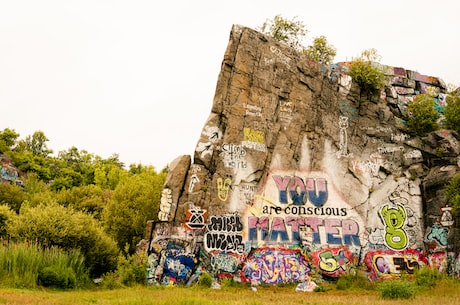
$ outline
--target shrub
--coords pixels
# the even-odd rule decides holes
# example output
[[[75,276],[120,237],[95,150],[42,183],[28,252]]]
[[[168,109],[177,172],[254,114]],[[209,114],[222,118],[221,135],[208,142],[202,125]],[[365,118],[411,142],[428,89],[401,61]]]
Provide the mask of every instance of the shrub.
[[[384,299],[410,299],[415,297],[416,291],[415,284],[414,286],[413,282],[401,280],[386,280],[388,281],[381,282],[376,286],[380,293],[380,296]]]
[[[279,15],[276,15],[273,19],[265,21],[263,25],[259,28],[256,29],[271,37],[275,40],[279,42],[283,43],[294,49],[298,51],[303,51],[304,49],[302,41],[305,37],[308,32],[305,25],[300,21],[296,21],[295,17],[291,20],[286,19]]]
[[[117,272],[120,278],[120,282],[124,285],[129,286],[136,284],[146,284],[146,273],[148,265],[147,260],[147,256],[138,253],[131,255],[127,255],[127,257],[120,255],[118,261],[118,267]]]
[[[208,273],[204,272],[200,275],[199,281],[198,282],[200,286],[207,287],[211,287],[213,280],[212,276]]]
[[[456,95],[449,95],[447,99],[447,105],[444,110],[444,123],[447,129],[456,130],[454,131],[460,132],[460,96]]]
[[[347,73],[352,77],[353,81],[357,83],[360,88],[362,93],[368,94],[372,94],[378,91],[384,87],[385,78],[384,74],[375,63],[377,63],[380,57],[375,49],[370,49],[362,52],[360,56],[356,58],[354,58]]]
[[[460,173],[457,173],[452,179],[446,187],[446,194],[449,201],[452,206],[454,214],[456,210],[460,208]]]
[[[373,288],[373,284],[363,275],[359,272],[354,273],[356,274],[348,274],[340,276],[336,284],[336,289],[340,290],[357,289],[371,289]]]
[[[415,97],[414,101],[408,104],[409,116],[407,123],[407,127],[409,131],[417,135],[422,136],[429,132],[436,130],[438,127],[437,121],[441,115],[435,110],[435,102],[433,97],[429,95],[425,94],[420,94]]]
[[[75,287],[76,281],[76,275],[72,268],[66,267],[68,268],[62,268],[56,265],[48,267],[41,269],[38,275],[38,284],[47,287],[63,288],[64,289],[71,288]]]

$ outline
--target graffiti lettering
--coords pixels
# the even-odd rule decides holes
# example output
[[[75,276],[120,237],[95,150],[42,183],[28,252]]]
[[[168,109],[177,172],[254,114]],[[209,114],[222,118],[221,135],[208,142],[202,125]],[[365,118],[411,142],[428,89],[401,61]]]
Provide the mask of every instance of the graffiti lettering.
[[[269,284],[274,284],[301,281],[308,277],[308,274],[311,270],[304,256],[297,250],[284,250],[258,249],[249,256],[243,268],[244,275],[247,282],[259,282]]]
[[[401,250],[407,247],[408,241],[407,233],[401,228],[404,224],[407,216],[405,208],[401,204],[396,204],[396,207],[389,208],[388,204],[382,207],[380,211],[380,216],[384,224],[386,225],[385,230],[385,244],[390,248],[396,250]]]
[[[230,178],[226,178],[225,180],[219,177],[218,179],[217,177],[217,187],[218,191],[217,194],[219,199],[226,202],[228,195],[231,185],[232,181]]]
[[[354,244],[360,247],[359,230],[358,224],[355,220],[349,219],[335,219],[329,218],[327,219],[303,217],[275,217],[271,220],[267,217],[248,216],[248,239],[252,242],[257,242],[263,240],[271,242],[278,242],[278,237],[281,242],[300,243],[299,227],[303,226],[307,226],[311,228],[312,238],[312,243],[317,244],[351,245]],[[325,232],[324,236],[320,235],[321,230]],[[291,227],[288,232],[287,227]]]
[[[158,214],[158,217],[160,221],[168,221],[171,211],[173,198],[172,200],[172,193],[171,189],[167,188],[166,188],[162,190],[162,192],[160,200],[160,206],[159,208],[160,210]]]
[[[205,242],[204,243],[207,251],[219,250],[220,251],[228,251],[238,253],[243,253],[244,249],[244,246],[242,242],[242,235],[243,225],[238,215],[225,215],[223,216],[212,216],[207,225],[207,232],[204,237]]]
[[[306,178],[306,181],[297,176],[285,176],[273,175],[273,178],[279,191],[279,203],[288,204],[288,193],[291,201],[294,205],[304,205],[308,196],[308,199],[314,206],[319,207],[323,206],[327,200],[328,196],[327,185],[327,181],[322,178],[312,179],[314,178]]]

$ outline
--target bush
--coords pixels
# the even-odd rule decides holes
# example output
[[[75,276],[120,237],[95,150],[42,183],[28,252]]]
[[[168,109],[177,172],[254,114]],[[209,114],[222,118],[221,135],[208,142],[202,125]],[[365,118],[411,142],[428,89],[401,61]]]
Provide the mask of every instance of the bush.
[[[361,89],[362,93],[369,94],[373,94],[380,90],[384,87],[385,82],[385,76],[383,72],[373,63],[377,63],[380,57],[375,49],[370,49],[362,52],[360,56],[353,59],[351,66],[347,73],[352,77],[353,81],[357,83]]]
[[[72,268],[66,267],[68,268],[62,268],[56,265],[54,266],[46,267],[41,270],[38,275],[38,284],[47,287],[63,288],[64,289],[71,288],[75,287],[76,281],[76,275]]]
[[[444,110],[444,123],[446,128],[460,132],[460,96],[456,95],[449,95],[447,99],[447,105]]]
[[[435,102],[433,97],[429,95],[425,94],[420,94],[415,97],[414,101],[408,104],[409,118],[407,122],[407,126],[408,130],[417,135],[422,136],[429,132],[436,130],[439,126],[438,127],[437,121],[441,115],[435,110]]]
[[[139,253],[131,255],[127,255],[127,257],[120,255],[118,261],[118,267],[117,272],[120,278],[120,282],[124,285],[129,286],[136,284],[146,284],[147,279],[146,274],[148,266],[147,260],[147,256]]]
[[[19,216],[13,218],[13,221],[8,223],[8,233],[13,239],[18,241],[31,240],[37,241],[41,245],[48,248],[55,246],[68,251],[78,248],[85,258],[85,262],[86,266],[90,271],[92,277],[96,277],[106,272],[116,269],[116,259],[119,251],[116,244],[103,230],[101,225],[93,218],[90,215],[54,204],[48,204],[35,207],[23,207]]]
[[[457,173],[452,179],[446,187],[446,194],[450,204],[452,205],[453,210],[454,214],[459,208],[460,210],[460,173]]]
[[[416,291],[415,285],[411,281],[397,280],[388,280],[383,282],[382,282],[377,285],[377,289],[379,290],[380,294],[383,299],[410,299],[415,297]]]
[[[213,280],[212,276],[208,273],[204,272],[200,275],[199,281],[198,282],[200,286],[207,287],[211,287]]]
[[[373,288],[373,284],[364,276],[361,273],[357,272],[354,274],[348,274],[340,276],[336,284],[336,289],[340,290],[357,289],[371,289]]]

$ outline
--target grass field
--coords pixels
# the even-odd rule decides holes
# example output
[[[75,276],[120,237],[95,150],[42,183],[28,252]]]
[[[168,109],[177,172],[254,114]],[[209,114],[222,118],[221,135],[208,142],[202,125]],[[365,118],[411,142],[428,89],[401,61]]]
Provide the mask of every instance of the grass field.
[[[105,289],[85,290],[71,290],[67,291],[47,289],[24,289],[0,288],[0,304],[54,304],[59,305],[98,304],[149,305],[147,304],[164,305],[206,305],[210,304],[231,305],[260,305],[265,304],[274,305],[301,304],[330,305],[346,304],[373,305],[391,305],[396,304],[400,305],[429,304],[456,305],[460,304],[460,281],[440,281],[435,288],[425,288],[418,291],[413,299],[398,299],[390,300],[382,298],[379,291],[359,289],[351,290],[337,290],[332,284],[326,292],[295,292],[295,286],[286,286],[282,287],[274,286],[257,287],[257,291],[253,291],[248,287],[225,287],[221,289],[204,288],[199,286],[186,288],[182,287],[165,287],[143,286],[110,290]]]

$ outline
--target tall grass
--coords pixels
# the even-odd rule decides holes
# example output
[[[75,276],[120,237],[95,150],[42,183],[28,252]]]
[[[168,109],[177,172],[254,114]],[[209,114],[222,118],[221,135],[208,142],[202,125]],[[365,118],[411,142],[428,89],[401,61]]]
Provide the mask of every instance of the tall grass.
[[[78,250],[66,251],[55,247],[45,248],[36,243],[26,242],[2,242],[0,248],[0,282],[5,286],[23,288],[33,288],[37,287],[39,274],[45,267],[52,267],[65,273],[70,271],[75,273],[76,281],[76,286],[85,286],[90,282],[87,269],[84,263],[84,257]]]

